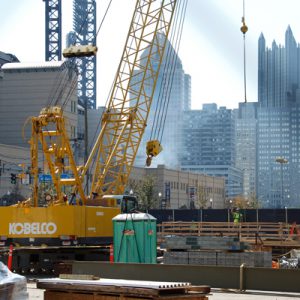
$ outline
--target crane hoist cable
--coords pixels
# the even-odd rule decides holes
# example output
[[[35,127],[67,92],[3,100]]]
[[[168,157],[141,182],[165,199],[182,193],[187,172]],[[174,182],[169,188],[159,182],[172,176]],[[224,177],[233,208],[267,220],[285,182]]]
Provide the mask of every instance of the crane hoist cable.
[[[173,63],[171,64],[172,68],[171,74],[172,74],[171,78],[169,78],[168,87],[168,89],[166,93],[166,100],[167,98],[166,105],[166,112],[164,116],[163,122],[161,126],[159,126],[158,136],[158,140],[162,142],[167,115],[168,107],[170,102],[173,83],[175,74],[175,69],[177,64],[178,56],[177,54],[179,49],[181,40],[182,32],[187,5],[187,1],[186,0],[183,4],[183,9],[182,7],[180,19],[178,27],[179,27],[177,37],[176,35],[175,47],[175,51],[173,57]]]
[[[174,27],[171,32],[171,36],[167,45],[167,53],[164,58],[164,68],[161,72],[162,76],[159,92],[156,103],[156,108],[154,112],[154,120],[152,124],[151,132],[150,137],[146,144],[146,166],[150,166],[153,157],[158,155],[162,150],[161,142],[162,140],[170,99],[171,98],[172,86],[175,74],[175,70],[177,66],[178,55],[177,55],[181,39],[182,29],[186,9],[187,5],[187,0],[179,1],[179,6],[181,5],[183,7],[179,7],[174,17]],[[175,45],[174,49],[171,45]]]
[[[107,14],[112,2],[112,0],[110,0],[110,1],[107,7],[103,17],[101,21],[97,31],[96,33],[96,37],[97,37],[102,26]]]
[[[246,104],[247,102],[247,97],[246,80],[246,43],[245,36],[248,30],[248,28],[245,22],[245,0],[243,0],[243,12],[242,21],[242,25],[240,29],[243,35],[243,60],[244,78],[244,100]]]
[[[167,115],[168,108],[171,96],[172,87],[173,79],[174,81],[175,70],[178,58],[178,55],[177,55],[180,44],[183,26],[185,14],[187,6],[188,0],[180,2],[182,3],[182,8],[177,11],[175,18],[174,25],[174,29],[171,34],[170,43],[173,44],[175,39],[175,49],[170,46],[168,47],[166,57],[166,62],[162,71],[163,76],[162,81],[160,88],[154,116],[153,124],[151,129],[150,140],[155,139],[162,141],[163,133]]]

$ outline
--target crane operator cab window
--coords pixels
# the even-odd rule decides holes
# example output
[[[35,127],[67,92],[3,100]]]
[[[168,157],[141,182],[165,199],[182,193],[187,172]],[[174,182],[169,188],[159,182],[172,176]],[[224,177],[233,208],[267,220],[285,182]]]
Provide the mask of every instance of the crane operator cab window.
[[[137,201],[136,197],[132,196],[124,195],[121,201],[121,213],[131,213],[136,212],[138,207],[137,206]]]
[[[103,203],[105,203],[105,206],[115,207],[119,207],[121,211],[121,213],[132,213],[136,211],[137,211],[138,207],[137,200],[135,196],[129,195],[104,195],[103,198]]]

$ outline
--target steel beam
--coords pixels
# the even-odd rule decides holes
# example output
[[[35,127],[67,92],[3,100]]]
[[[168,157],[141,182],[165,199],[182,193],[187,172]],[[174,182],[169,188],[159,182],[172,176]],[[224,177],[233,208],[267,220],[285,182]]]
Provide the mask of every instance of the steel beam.
[[[144,264],[130,264],[118,263],[96,262],[81,262],[77,261],[72,263],[72,272],[75,274],[89,274],[99,276],[103,278],[128,279],[135,280],[172,281],[178,281],[189,282],[194,285],[208,285],[213,288],[219,288],[243,290],[254,290],[284,292],[300,292],[300,287],[299,283],[300,273],[300,269],[274,269],[268,268],[232,267],[211,266],[189,265]]]

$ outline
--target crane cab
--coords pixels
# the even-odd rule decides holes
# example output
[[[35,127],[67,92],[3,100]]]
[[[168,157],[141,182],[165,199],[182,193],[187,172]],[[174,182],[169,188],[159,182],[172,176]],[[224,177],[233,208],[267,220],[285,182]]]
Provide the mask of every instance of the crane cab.
[[[136,212],[138,209],[138,203],[136,197],[131,195],[104,195],[103,198],[109,205],[107,206],[116,206],[120,207],[121,213],[129,213]]]

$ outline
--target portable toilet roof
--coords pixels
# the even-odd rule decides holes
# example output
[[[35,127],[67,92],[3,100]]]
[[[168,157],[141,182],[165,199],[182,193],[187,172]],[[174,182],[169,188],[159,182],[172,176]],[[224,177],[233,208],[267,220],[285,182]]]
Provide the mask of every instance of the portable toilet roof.
[[[151,215],[147,213],[132,213],[130,214],[120,214],[116,216],[111,220],[116,221],[122,221],[131,220],[135,221],[144,220],[156,220],[156,218]]]

